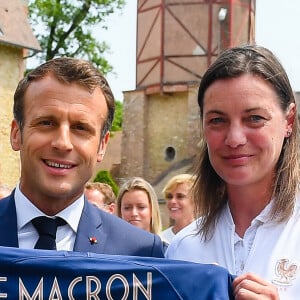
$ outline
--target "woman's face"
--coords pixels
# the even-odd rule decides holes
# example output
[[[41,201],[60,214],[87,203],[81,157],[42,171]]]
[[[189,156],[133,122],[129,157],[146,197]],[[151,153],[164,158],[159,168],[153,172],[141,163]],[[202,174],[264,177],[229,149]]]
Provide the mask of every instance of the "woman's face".
[[[169,217],[176,222],[179,222],[189,224],[194,218],[194,202],[192,196],[190,192],[191,188],[191,184],[187,183],[181,183],[174,186],[170,191],[166,193],[166,199],[167,207],[169,211]]]
[[[283,144],[284,138],[288,137],[287,132],[292,129],[292,124],[294,120],[295,106],[291,104],[288,112],[283,112],[280,107],[278,98],[271,85],[259,77],[249,74],[245,74],[236,78],[218,80],[211,84],[205,92],[203,105],[203,122],[204,134],[207,144],[210,161],[217,174],[229,185],[239,186],[250,185],[261,183],[263,187],[272,182],[275,169]]]
[[[125,192],[121,200],[121,218],[125,220],[133,225],[150,232],[151,230],[151,222],[152,214],[150,202],[148,196],[146,192],[142,190],[132,190]]]

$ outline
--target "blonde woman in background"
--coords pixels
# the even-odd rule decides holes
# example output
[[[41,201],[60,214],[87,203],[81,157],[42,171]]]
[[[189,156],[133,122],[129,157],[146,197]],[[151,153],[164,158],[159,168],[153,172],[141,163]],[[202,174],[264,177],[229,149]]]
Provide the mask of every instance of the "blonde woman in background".
[[[140,177],[134,177],[126,181],[121,187],[117,199],[117,215],[121,218],[135,226],[136,226],[142,229],[159,235],[161,231],[161,219],[157,195],[151,184],[144,179]]]
[[[194,219],[194,202],[191,190],[193,185],[195,181],[195,176],[188,174],[180,174],[171,178],[167,183],[164,188],[162,192],[169,212],[169,217],[171,220],[172,226],[161,232],[160,237],[169,244],[175,235],[182,229],[186,226],[190,224]]]

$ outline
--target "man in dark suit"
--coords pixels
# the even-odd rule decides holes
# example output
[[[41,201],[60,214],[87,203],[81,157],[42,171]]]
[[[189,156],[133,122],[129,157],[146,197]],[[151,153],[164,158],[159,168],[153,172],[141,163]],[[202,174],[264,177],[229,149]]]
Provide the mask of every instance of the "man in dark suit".
[[[0,201],[0,246],[27,248],[38,248],[46,246],[37,246],[41,239],[54,239],[54,249],[61,250],[87,251],[97,253],[125,255],[163,257],[162,243],[159,237],[139,229],[116,217],[104,212],[90,204],[84,197],[84,186],[92,175],[97,162],[101,162],[109,139],[109,131],[114,115],[114,98],[107,82],[100,72],[87,61],[70,58],[58,58],[47,62],[38,67],[21,80],[14,95],[14,119],[11,126],[11,143],[13,150],[20,152],[21,170],[20,181],[11,195]],[[46,233],[40,227],[41,216],[43,220],[47,217],[47,225],[41,225],[47,229],[49,218],[55,229],[55,233]]]

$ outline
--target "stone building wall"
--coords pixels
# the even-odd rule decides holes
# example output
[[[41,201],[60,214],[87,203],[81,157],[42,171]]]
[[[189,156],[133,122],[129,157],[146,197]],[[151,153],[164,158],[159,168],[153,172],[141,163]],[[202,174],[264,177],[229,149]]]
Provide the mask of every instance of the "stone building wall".
[[[144,176],[144,169],[143,165],[144,161],[144,151],[145,147],[144,143],[145,120],[145,116],[146,98],[143,91],[134,91],[132,92],[126,92],[124,96],[123,107],[122,141],[121,163],[121,167],[119,177],[119,181],[122,182],[123,180],[132,176]]]
[[[160,205],[164,227],[168,224],[167,214],[161,191],[166,182],[173,176],[180,173],[190,172],[192,169],[193,160],[196,155],[200,139],[199,135],[200,125],[199,111],[197,101],[197,94],[198,86],[194,85],[189,85],[184,89],[166,93],[156,93],[148,94],[143,90],[124,92],[122,136],[121,159],[119,178],[119,183],[133,176],[141,176],[152,184],[160,200]]]
[[[0,105],[1,109],[0,116],[0,182],[4,183],[11,187],[15,186],[18,180],[20,173],[19,156],[18,152],[13,151],[10,144],[10,127],[13,116],[12,110],[13,108],[13,95],[17,84],[22,77],[23,67],[22,51],[18,48],[1,45],[0,50],[0,58],[1,56],[0,65]]]
[[[200,139],[200,110],[198,104],[197,98],[198,92],[198,85],[194,86],[190,86],[187,100],[188,110],[188,118],[187,122],[188,130],[189,133],[187,137],[187,155],[190,157],[196,156],[198,152],[198,150]]]
[[[122,147],[121,167],[120,176],[126,179],[133,176],[141,176],[153,183],[167,170],[179,162],[190,159],[196,154],[199,141],[199,114],[196,95],[197,95],[197,86],[190,86],[184,91],[160,94],[152,94],[148,95],[143,91],[134,91],[126,92],[123,104]]]
[[[145,152],[144,173],[148,180],[153,183],[158,181],[166,171],[172,169],[173,166],[180,162],[191,158],[195,153],[195,147],[192,145],[198,143],[197,138],[198,134],[197,127],[192,128],[191,120],[194,118],[194,111],[191,111],[190,102],[195,102],[195,98],[191,101],[191,90],[187,89],[186,91],[160,95],[156,94],[148,96],[147,109],[147,115],[145,127]]]

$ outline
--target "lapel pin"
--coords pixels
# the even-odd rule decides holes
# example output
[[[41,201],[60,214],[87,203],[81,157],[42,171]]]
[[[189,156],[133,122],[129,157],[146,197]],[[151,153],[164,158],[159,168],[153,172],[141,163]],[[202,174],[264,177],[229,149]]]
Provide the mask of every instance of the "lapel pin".
[[[98,242],[96,238],[97,237],[90,237],[89,240],[91,245],[97,244]]]

